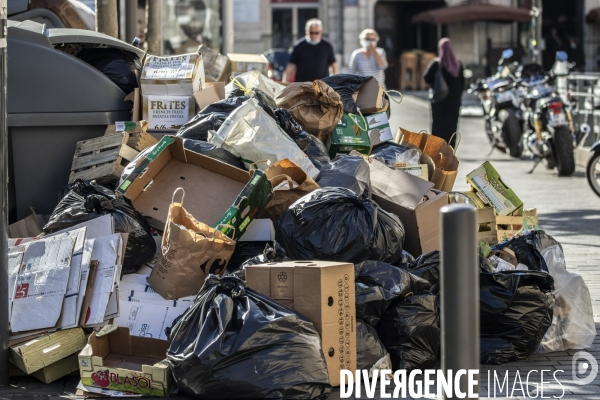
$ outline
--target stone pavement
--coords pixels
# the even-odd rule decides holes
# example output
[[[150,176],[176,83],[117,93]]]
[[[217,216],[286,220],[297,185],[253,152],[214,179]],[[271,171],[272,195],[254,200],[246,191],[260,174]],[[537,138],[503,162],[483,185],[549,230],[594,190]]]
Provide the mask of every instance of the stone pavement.
[[[530,161],[511,160],[507,156],[496,151],[488,155],[490,149],[483,128],[483,119],[478,117],[461,118],[459,129],[462,134],[462,141],[457,150],[457,154],[461,162],[455,190],[467,190],[465,176],[484,161],[489,160],[501,174],[505,183],[514,189],[528,208],[537,207],[540,227],[556,238],[563,245],[568,269],[583,276],[591,292],[597,330],[600,326],[600,198],[596,197],[587,184],[584,171],[578,170],[574,176],[560,179],[554,171],[549,171],[541,164],[532,175],[527,173],[533,167]],[[482,397],[510,397],[517,373],[523,383],[523,392],[517,382],[512,395],[519,399],[558,397],[566,399],[600,399],[600,375],[588,385],[582,386],[573,383],[572,376],[573,356],[577,350],[530,356],[528,360],[497,366],[482,366],[480,373],[480,393]],[[20,398],[43,397],[52,399],[73,398],[78,377],[70,376],[47,386],[33,378],[12,378],[10,387],[0,388],[0,398]],[[391,126],[396,128],[400,126],[413,131],[430,130],[430,112],[428,103],[418,98],[407,95],[401,105],[393,104]],[[598,334],[591,349],[586,349],[596,360],[600,360],[600,336]],[[500,391],[498,384],[494,393],[494,370],[502,383],[507,372],[509,384]],[[539,389],[542,369],[545,383],[543,394]],[[328,398],[334,400],[339,399],[339,390],[335,390]],[[551,374],[555,374],[561,385],[553,379]],[[528,386],[526,380],[528,372],[530,377]],[[490,383],[486,380],[490,370]],[[185,396],[172,396],[181,399]]]

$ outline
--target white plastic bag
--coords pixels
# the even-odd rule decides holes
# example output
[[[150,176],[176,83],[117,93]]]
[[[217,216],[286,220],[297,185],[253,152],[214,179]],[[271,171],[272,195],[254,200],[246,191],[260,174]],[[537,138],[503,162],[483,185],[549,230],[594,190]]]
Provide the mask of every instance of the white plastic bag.
[[[286,87],[279,84],[267,77],[261,74],[259,71],[255,70],[238,75],[230,82],[225,87],[225,97],[227,98],[233,90],[240,88],[250,89],[257,88],[274,98]]]
[[[552,324],[546,333],[537,352],[544,352],[563,351],[569,349],[585,349],[591,347],[596,334],[591,298],[588,287],[580,275],[567,271],[564,254],[558,245],[554,245],[540,251],[548,267],[550,275],[554,278],[555,289],[553,293],[556,299]]]
[[[257,167],[264,170],[277,161],[287,158],[300,167],[313,179],[318,175],[319,171],[297,145],[259,105],[257,100],[253,98],[244,103],[230,115],[216,133],[208,141],[227,150],[241,158],[248,169],[256,161],[267,160],[271,163],[258,163]]]

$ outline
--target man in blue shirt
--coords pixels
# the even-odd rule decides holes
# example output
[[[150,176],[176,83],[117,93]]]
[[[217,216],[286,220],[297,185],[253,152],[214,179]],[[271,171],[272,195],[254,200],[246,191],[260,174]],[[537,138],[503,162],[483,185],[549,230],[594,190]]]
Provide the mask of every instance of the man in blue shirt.
[[[322,22],[317,19],[311,19],[306,22],[305,29],[306,36],[294,43],[293,50],[288,64],[284,73],[283,82],[289,82],[291,77],[295,73],[295,82],[313,81],[319,79],[329,76],[329,68],[331,67],[333,74],[338,74],[338,66],[335,57],[333,47],[327,39],[322,38]]]

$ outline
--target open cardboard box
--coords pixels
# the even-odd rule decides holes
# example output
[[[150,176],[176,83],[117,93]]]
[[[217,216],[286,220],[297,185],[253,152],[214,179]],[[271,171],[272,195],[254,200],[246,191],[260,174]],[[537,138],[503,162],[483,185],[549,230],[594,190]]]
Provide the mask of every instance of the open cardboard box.
[[[134,207],[148,218],[150,225],[157,229],[164,230],[173,193],[179,186],[185,190],[184,207],[199,221],[211,226],[215,224],[234,202],[251,178],[248,172],[206,156],[184,149],[182,137],[164,136],[150,153],[140,159],[135,168],[117,190],[127,196],[132,202]]]
[[[111,326],[109,325],[99,332],[95,332],[88,338],[88,343],[79,354],[78,358],[82,384],[89,387],[97,387],[157,396],[168,396],[174,388],[175,383],[168,365],[165,360],[169,342],[151,338],[131,336],[128,328]]]
[[[314,324],[320,336],[331,386],[340,386],[340,369],[356,370],[356,339],[355,322],[356,318],[354,268],[353,264],[349,263],[318,261],[286,261],[251,266],[245,269],[247,286],[276,300],[298,312]]]
[[[193,94],[196,101],[197,110],[200,111],[207,106],[215,102],[225,99],[225,82],[211,82],[206,84],[206,88]]]
[[[404,249],[415,257],[431,251],[440,249],[439,236],[440,236],[439,215],[440,210],[443,206],[448,204],[448,197],[446,192],[432,192],[433,183],[429,182],[405,172],[391,168],[376,160],[370,159],[372,194],[373,200],[382,208],[397,215],[403,223],[406,235]]]

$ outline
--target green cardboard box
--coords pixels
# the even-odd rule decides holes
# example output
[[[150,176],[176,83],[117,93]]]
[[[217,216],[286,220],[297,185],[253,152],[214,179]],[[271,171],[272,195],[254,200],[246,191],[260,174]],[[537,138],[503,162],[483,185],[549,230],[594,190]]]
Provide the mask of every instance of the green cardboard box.
[[[255,170],[250,182],[246,185],[233,204],[213,227],[219,230],[236,241],[243,235],[251,221],[259,215],[273,197],[273,192],[271,183],[263,171],[259,170]],[[223,224],[230,225],[235,227],[235,231],[229,227],[221,226]]]
[[[468,175],[467,176],[467,181],[475,189],[482,200],[493,207],[499,215],[505,216],[510,215],[523,206],[523,202],[518,197],[501,179],[500,175],[491,164],[488,160]]]
[[[328,148],[330,157],[333,159],[338,153],[343,154],[347,154],[354,150],[365,155],[369,155],[372,147],[368,132],[368,127],[361,117],[347,114],[343,114],[342,119],[331,133],[326,144]]]

